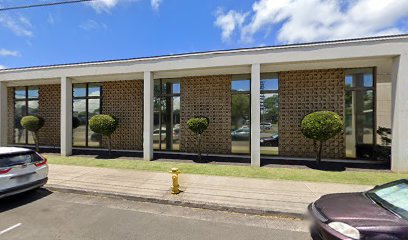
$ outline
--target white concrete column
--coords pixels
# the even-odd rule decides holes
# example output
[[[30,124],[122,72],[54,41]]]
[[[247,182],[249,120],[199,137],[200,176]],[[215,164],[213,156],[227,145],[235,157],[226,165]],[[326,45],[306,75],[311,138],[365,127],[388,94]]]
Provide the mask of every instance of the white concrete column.
[[[253,64],[251,68],[251,166],[260,167],[261,164],[260,159],[260,64]]]
[[[147,70],[144,74],[144,118],[143,141],[143,154],[144,160],[148,161],[153,160],[153,122],[154,92],[154,82],[153,73]]]
[[[72,155],[72,141],[73,137],[72,134],[72,118],[73,118],[72,114],[73,108],[72,110],[73,105],[72,98],[72,79],[65,77],[61,77],[61,156],[68,156]]]
[[[392,152],[391,167],[392,171],[401,172],[408,172],[408,96],[407,92],[408,88],[408,54],[406,53],[396,57],[393,61],[392,84]]]
[[[7,146],[8,127],[8,123],[7,96],[7,86],[5,82],[0,82],[0,147],[4,147]]]

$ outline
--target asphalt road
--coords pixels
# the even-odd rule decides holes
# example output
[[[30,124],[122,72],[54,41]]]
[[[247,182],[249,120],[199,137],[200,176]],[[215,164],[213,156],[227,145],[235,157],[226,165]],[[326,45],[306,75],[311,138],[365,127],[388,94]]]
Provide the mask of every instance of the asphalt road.
[[[28,193],[14,197],[0,200],[0,238],[9,240],[16,239],[20,240],[24,239],[73,239],[77,240],[86,239],[104,240],[109,239],[144,239],[148,240],[159,239],[175,239],[179,240],[186,239],[202,240],[207,239],[231,239],[235,240],[248,239],[260,240],[265,239],[310,239],[307,222],[299,220],[257,216],[250,216],[241,214],[148,203],[129,201],[121,199],[107,198],[49,191],[42,189],[35,192]]]

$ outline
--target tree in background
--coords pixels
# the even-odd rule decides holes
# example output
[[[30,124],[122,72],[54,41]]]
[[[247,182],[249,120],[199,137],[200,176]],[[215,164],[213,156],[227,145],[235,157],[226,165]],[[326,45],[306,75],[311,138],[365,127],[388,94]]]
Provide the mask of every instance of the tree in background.
[[[32,132],[33,137],[36,151],[39,152],[39,138],[38,134],[39,130],[43,127],[45,122],[43,118],[42,117],[29,115],[30,116],[25,116],[21,119],[20,123],[23,128],[31,132]]]
[[[77,117],[73,117],[72,125],[72,129],[74,129],[78,128],[81,124],[81,122],[79,118]]]
[[[232,123],[235,129],[242,124],[247,120],[249,120],[250,99],[249,99],[248,95],[244,94],[234,94],[236,95],[232,95],[232,111],[231,115]]]
[[[102,135],[108,138],[108,142],[109,156],[111,153],[111,136],[116,130],[118,126],[118,122],[116,118],[110,115],[99,114],[94,116],[89,120],[89,125],[90,129],[94,132]]]
[[[338,134],[342,131],[344,127],[343,122],[341,118],[337,113],[328,111],[319,111],[308,114],[304,117],[301,123],[301,131],[305,137],[313,140],[314,148],[316,155],[316,161],[318,165],[321,162],[322,148],[324,142],[332,138]]]
[[[201,161],[201,145],[202,140],[201,140],[203,132],[208,128],[209,124],[209,119],[208,117],[198,116],[200,117],[196,117],[190,118],[187,122],[187,124],[190,130],[194,133],[198,135],[198,152],[199,160]]]

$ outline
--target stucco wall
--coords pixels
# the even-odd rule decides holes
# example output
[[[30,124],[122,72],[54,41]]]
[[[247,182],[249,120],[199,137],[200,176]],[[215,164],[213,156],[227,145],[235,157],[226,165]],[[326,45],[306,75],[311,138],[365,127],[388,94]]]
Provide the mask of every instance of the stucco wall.
[[[391,70],[391,62],[377,67],[376,82],[376,130],[379,127],[384,127],[391,128],[392,103],[392,93]],[[377,144],[382,144],[381,137],[377,134]]]
[[[301,71],[279,72],[279,104],[280,112],[279,135],[279,152],[281,156],[302,157],[314,157],[313,145],[311,140],[305,138],[300,130],[300,123],[304,116],[311,112],[324,110],[337,112],[342,118],[344,115],[344,69],[327,69],[325,70],[313,70]],[[324,145],[323,157],[340,158],[344,157],[344,138],[341,134],[329,141]]]
[[[212,153],[227,154],[231,152],[231,81],[232,79],[230,75],[219,75],[215,76],[185,77],[181,79],[181,144],[180,151],[185,152],[196,152],[197,138],[188,128],[186,122],[192,117],[201,115],[209,117],[210,121],[209,127],[203,135],[203,153]]]
[[[110,114],[118,118],[119,122],[118,128],[112,136],[112,148],[122,150],[143,150],[143,80],[132,80],[130,81],[120,81],[104,82],[102,86],[102,114]],[[103,143],[103,147],[107,148],[107,142],[104,137]]]

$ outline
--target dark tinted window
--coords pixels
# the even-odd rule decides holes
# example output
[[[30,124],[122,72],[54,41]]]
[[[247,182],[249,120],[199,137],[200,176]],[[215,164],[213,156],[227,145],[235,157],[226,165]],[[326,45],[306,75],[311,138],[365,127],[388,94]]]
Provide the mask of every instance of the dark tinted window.
[[[0,155],[0,168],[9,167],[13,166],[18,165],[24,164],[37,162],[42,161],[42,159],[38,154],[31,152],[33,153],[24,153],[5,155]]]

